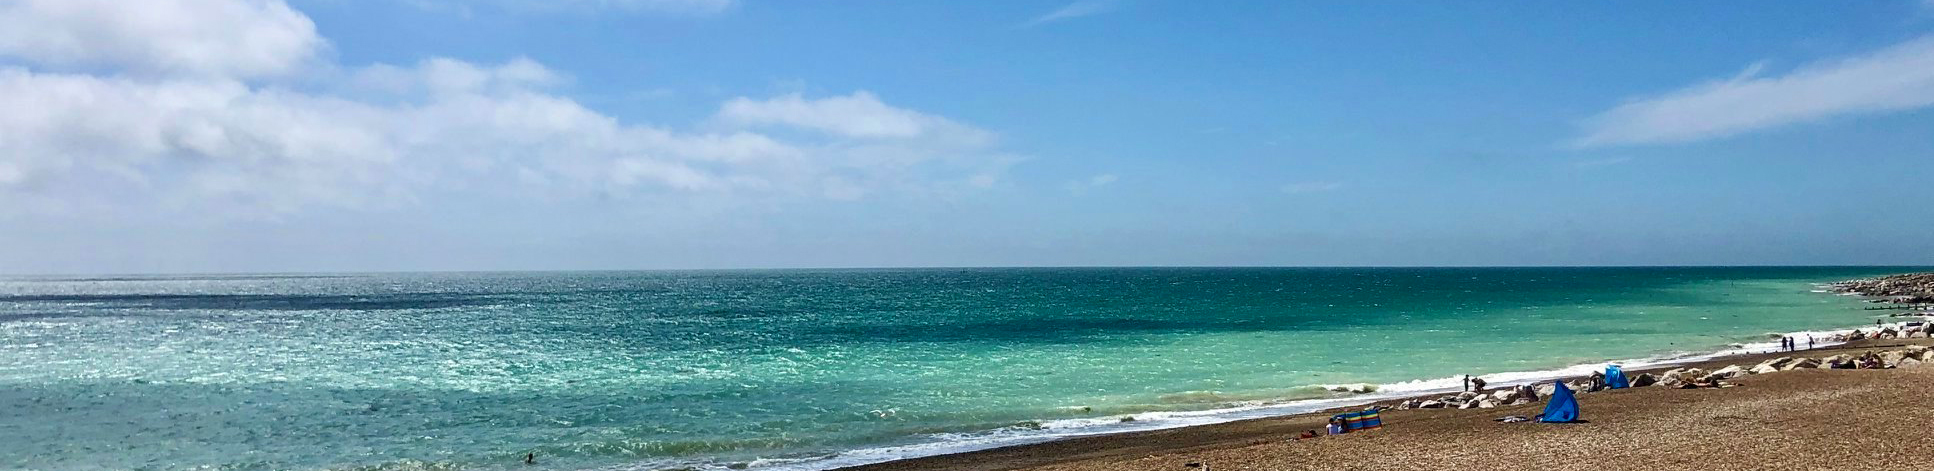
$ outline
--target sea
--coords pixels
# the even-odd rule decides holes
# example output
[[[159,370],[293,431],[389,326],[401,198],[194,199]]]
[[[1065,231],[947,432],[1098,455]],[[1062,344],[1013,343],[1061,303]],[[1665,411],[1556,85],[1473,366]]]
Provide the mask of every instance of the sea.
[[[1638,365],[1773,348],[1777,334],[1810,335],[1892,320],[1857,297],[1827,293],[1821,283],[1926,269],[1910,267],[1651,267],[1643,268],[1030,268],[81,276],[0,277],[0,445],[0,469],[71,470],[494,470],[822,469],[1085,435],[1181,426],[1314,410],[1396,396],[1458,389],[1465,374],[1504,384],[1588,372],[1612,361]]]

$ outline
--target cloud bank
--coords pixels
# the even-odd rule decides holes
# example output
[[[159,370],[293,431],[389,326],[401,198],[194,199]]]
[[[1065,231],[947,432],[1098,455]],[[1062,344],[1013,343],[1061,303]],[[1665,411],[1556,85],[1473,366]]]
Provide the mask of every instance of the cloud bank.
[[[1771,128],[1837,117],[1908,110],[1934,105],[1934,36],[1925,36],[1860,56],[1806,65],[1781,76],[1760,77],[1758,63],[1730,79],[1696,85],[1654,97],[1637,99],[1604,112],[1586,121],[1586,133],[1574,143],[1582,147],[1679,143],[1726,137]]]
[[[356,207],[409,201],[429,191],[476,191],[569,198],[653,195],[744,195],[854,199],[883,191],[931,192],[989,186],[1015,158],[998,151],[993,133],[931,114],[893,106],[867,91],[824,97],[733,98],[721,104],[715,116],[684,127],[622,122],[557,92],[569,77],[526,57],[489,65],[435,57],[414,64],[350,66],[321,62],[328,45],[308,18],[278,0],[172,0],[130,3],[104,0],[31,0],[7,3],[0,11],[0,110],[0,183],[0,206],[57,211],[156,203],[201,210],[283,213],[315,206]]]

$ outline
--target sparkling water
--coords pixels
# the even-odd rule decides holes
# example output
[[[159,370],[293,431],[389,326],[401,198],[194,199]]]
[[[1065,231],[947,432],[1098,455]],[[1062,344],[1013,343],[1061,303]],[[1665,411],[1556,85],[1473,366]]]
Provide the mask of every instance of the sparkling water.
[[[257,276],[16,277],[0,280],[0,444],[0,469],[660,469],[686,467],[816,468],[1087,433],[1206,422],[1346,400],[1374,389],[1454,387],[1458,375],[1540,371],[1607,360],[1689,354],[1766,340],[1770,333],[1862,325],[1887,314],[1853,298],[1820,292],[1817,283],[1912,270],[1908,268],[1505,268],[1455,269],[1097,268],[398,274]]]

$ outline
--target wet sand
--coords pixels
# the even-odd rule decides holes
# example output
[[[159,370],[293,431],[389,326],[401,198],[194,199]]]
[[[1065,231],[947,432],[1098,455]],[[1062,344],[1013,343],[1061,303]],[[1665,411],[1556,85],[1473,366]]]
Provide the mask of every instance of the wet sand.
[[[1586,424],[1497,423],[1493,419],[1509,415],[1535,416],[1543,410],[1544,402],[1486,409],[1424,409],[1384,412],[1382,429],[1306,440],[1291,440],[1299,431],[1321,430],[1330,412],[1258,419],[1173,429],[1105,435],[867,465],[850,469],[873,471],[934,470],[1187,470],[1190,462],[1224,470],[1529,468],[1562,469],[1934,469],[1934,448],[1920,448],[1920,438],[1934,429],[1934,365],[1880,370],[1793,370],[1728,380],[1737,387],[1718,389],[1675,389],[1644,387],[1577,395]],[[1690,364],[1710,371],[1733,364],[1749,367],[1776,356],[1822,357],[1911,345],[1934,345],[1929,339],[1864,340],[1837,347],[1798,352],[1743,355]]]

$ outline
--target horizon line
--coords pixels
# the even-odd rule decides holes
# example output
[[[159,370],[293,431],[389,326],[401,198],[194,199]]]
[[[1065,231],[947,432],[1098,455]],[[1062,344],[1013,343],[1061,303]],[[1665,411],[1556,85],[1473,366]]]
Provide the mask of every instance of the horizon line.
[[[941,266],[768,267],[654,268],[520,269],[384,270],[354,271],[238,271],[227,272],[205,271],[97,273],[0,273],[0,278],[67,277],[151,277],[174,276],[339,276],[402,274],[612,273],[669,272],[796,271],[973,270],[1014,269],[1342,269],[1523,269],[1536,268],[1561,269],[1628,268],[1889,268],[1934,269],[1934,265],[1868,265],[1860,264],[1838,265],[1740,264],[1631,265],[1093,265]]]

